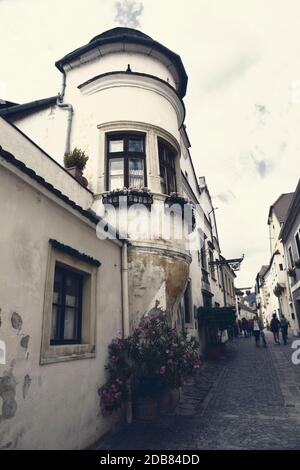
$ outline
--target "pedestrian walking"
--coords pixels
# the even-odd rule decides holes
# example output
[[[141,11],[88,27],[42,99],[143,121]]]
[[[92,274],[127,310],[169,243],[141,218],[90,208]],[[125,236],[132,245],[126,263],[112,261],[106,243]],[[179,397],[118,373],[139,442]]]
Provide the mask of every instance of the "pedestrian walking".
[[[288,331],[289,323],[287,320],[283,314],[280,323],[281,327],[282,339],[285,345],[287,344]]]
[[[248,335],[250,338],[253,334],[253,321],[254,320],[251,319],[247,320],[247,329]]]
[[[242,320],[242,328],[244,335],[245,339],[248,335],[247,330],[247,321],[245,317],[243,317]]]
[[[255,343],[256,347],[259,347],[260,345],[260,339],[261,329],[258,318],[257,316],[254,316],[252,321],[253,327],[253,334],[255,339]]]
[[[242,326],[242,322],[239,318],[238,322],[239,332],[239,334],[242,334],[243,332]]]
[[[279,337],[280,323],[280,322],[277,317],[276,313],[274,313],[270,324],[270,329],[273,334],[274,339],[275,343],[276,344],[280,345]]]

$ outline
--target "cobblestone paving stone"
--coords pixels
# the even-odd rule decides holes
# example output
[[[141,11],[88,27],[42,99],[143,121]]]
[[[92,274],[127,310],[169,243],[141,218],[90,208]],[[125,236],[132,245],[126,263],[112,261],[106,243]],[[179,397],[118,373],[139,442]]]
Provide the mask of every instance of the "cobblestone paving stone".
[[[102,450],[127,450],[140,449],[144,450],[227,449],[300,449],[300,366],[293,365],[291,361],[292,350],[290,345],[274,345],[270,334],[268,334],[268,348],[255,348],[253,338],[241,338],[228,345],[227,352],[217,360],[205,363],[196,380],[189,382],[183,392],[179,406],[174,414],[163,416],[153,423],[149,424],[135,422],[115,435],[104,440],[98,448]]]

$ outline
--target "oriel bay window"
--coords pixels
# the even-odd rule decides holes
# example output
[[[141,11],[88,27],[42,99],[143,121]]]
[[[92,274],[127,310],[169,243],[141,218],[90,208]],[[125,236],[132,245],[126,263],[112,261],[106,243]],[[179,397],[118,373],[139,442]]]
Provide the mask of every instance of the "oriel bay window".
[[[69,269],[57,263],[55,267],[55,272],[53,292],[52,315],[51,338],[49,343],[53,345],[64,344],[81,344],[82,303],[83,283],[83,275]]]
[[[168,143],[161,139],[159,139],[158,142],[159,162],[160,172],[161,186],[161,190],[163,194],[171,194],[172,192],[176,192],[177,188],[176,183],[176,172],[175,161],[176,153]]]
[[[122,189],[123,187],[132,188],[141,188],[146,186],[146,171],[145,138],[145,134],[109,134],[107,137],[107,190],[111,191],[115,189]]]

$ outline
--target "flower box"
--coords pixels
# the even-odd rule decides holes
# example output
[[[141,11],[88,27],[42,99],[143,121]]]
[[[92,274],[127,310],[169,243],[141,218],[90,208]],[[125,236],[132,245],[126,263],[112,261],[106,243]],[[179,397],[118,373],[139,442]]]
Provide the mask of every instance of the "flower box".
[[[287,269],[289,270],[287,272],[289,276],[295,278],[296,274],[295,268],[291,269]]]
[[[115,207],[119,207],[121,203],[125,203],[129,206],[135,204],[141,204],[149,208],[153,202],[153,196],[148,188],[143,188],[139,189],[135,188],[124,188],[122,189],[116,189],[109,192],[103,194],[102,199],[104,205],[109,204]]]
[[[195,213],[193,205],[190,201],[179,193],[172,193],[166,198],[165,203],[168,207],[179,205],[182,210],[182,217],[184,218],[185,215],[191,213],[191,215],[189,223],[189,233],[190,233],[195,230],[196,222]]]
[[[298,258],[295,262],[295,267],[298,269],[300,269],[300,258]]]

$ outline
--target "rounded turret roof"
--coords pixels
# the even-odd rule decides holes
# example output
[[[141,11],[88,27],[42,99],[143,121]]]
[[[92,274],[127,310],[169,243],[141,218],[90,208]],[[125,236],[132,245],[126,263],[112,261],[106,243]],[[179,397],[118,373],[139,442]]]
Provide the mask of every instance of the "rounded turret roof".
[[[82,55],[96,48],[106,44],[124,42],[124,43],[139,44],[150,47],[151,49],[159,52],[165,56],[173,65],[177,72],[179,79],[177,90],[178,94],[182,99],[185,95],[187,86],[188,77],[181,59],[180,56],[139,30],[123,27],[116,27],[100,34],[91,39],[89,43],[69,53],[55,63],[56,67],[62,72],[64,71],[64,65],[78,58]]]

